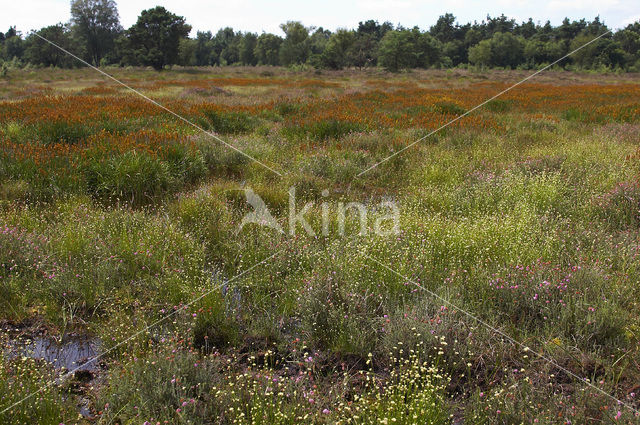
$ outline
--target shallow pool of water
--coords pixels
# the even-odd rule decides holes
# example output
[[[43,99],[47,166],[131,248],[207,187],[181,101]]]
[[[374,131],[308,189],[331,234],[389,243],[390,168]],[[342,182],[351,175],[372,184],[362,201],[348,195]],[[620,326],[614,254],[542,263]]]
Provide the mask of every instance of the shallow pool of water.
[[[32,337],[22,337],[9,341],[7,350],[5,354],[10,358],[14,358],[18,356],[23,356],[45,360],[51,364],[57,369],[78,370],[85,370],[92,371],[98,369],[98,362],[96,361],[86,364],[87,361],[99,354],[100,344],[100,340],[93,338],[72,336],[64,337],[62,343],[53,338],[45,336],[34,336]]]

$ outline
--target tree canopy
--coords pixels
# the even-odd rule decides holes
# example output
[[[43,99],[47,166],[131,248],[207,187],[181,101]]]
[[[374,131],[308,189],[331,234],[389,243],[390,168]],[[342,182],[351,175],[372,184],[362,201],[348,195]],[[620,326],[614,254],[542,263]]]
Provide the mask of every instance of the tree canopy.
[[[180,39],[186,37],[192,28],[186,23],[185,19],[170,12],[161,6],[142,11],[136,23],[127,31],[129,47],[134,53],[134,57],[143,65],[149,65],[160,71],[165,65],[176,64],[178,57]]]
[[[59,45],[69,47],[74,53],[97,65],[113,64],[151,66],[159,70],[169,65],[200,66],[253,65],[287,66],[305,65],[329,69],[357,68],[377,66],[393,71],[415,68],[472,66],[533,69],[554,62],[598,36],[602,37],[561,61],[558,66],[569,68],[640,71],[640,21],[612,33],[598,16],[591,21],[565,19],[557,26],[528,19],[520,23],[503,15],[495,17],[488,16],[480,22],[460,24],[452,13],[441,15],[429,29],[407,28],[373,20],[362,20],[355,29],[340,28],[334,32],[322,27],[309,27],[296,20],[280,24],[281,34],[242,32],[227,26],[216,31],[199,31],[190,39],[191,26],[184,19],[160,6],[142,11],[135,24],[125,31],[120,26],[115,0],[71,0],[71,22],[44,27],[37,32]],[[18,66],[29,63],[40,66],[77,66],[75,62],[54,47],[31,35],[25,38],[12,26],[6,33],[0,33],[0,60]]]
[[[95,65],[100,65],[101,60],[113,49],[116,37],[123,31],[119,21],[119,17],[115,1],[111,0],[72,0],[71,5],[71,26],[77,37],[83,42],[88,61],[90,61]]]

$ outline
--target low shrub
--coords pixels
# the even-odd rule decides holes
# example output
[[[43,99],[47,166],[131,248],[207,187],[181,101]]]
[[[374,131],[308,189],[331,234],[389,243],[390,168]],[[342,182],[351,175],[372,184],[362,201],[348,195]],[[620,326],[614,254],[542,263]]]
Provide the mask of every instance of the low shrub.
[[[358,132],[366,129],[362,124],[334,119],[328,119],[305,124],[290,126],[285,126],[282,131],[285,136],[291,138],[308,138],[319,141],[334,140],[353,132]]]
[[[0,352],[0,422],[4,424],[29,424],[58,425],[62,423],[70,423],[77,419],[77,412],[73,402],[56,381],[57,374],[44,363],[35,359],[25,357],[12,359],[8,359]],[[46,383],[54,384],[42,387]],[[12,407],[15,402],[18,406]]]
[[[640,223],[640,179],[633,181],[627,181],[618,183],[609,191],[595,198],[596,213],[603,222],[618,228],[622,228],[637,227]]]
[[[447,115],[458,116],[463,114],[467,111],[464,108],[453,102],[441,101],[442,102],[437,102],[433,105],[433,109],[437,112]]]
[[[246,155],[220,143],[220,142],[207,137],[196,140],[196,144],[203,158],[205,165],[211,174],[221,177],[230,177],[237,178],[243,175],[246,170],[246,165],[251,161]]]
[[[217,405],[206,400],[220,378],[214,363],[202,360],[196,353],[177,347],[172,350],[168,349],[151,354],[144,358],[130,359],[127,364],[113,369],[109,374],[109,385],[104,387],[98,397],[97,404],[100,415],[100,423],[117,423],[146,422],[207,424],[209,418],[218,417],[222,412]]]
[[[336,424],[356,424],[360,425],[389,424],[409,425],[414,424],[442,425],[450,423],[450,418],[445,393],[445,389],[448,379],[435,367],[420,359],[419,353],[414,353],[406,360],[394,359],[394,364],[387,379],[382,382],[377,380],[375,376],[367,374],[364,390],[354,398],[352,403],[339,405],[333,418]]]
[[[257,124],[257,119],[249,114],[244,112],[228,112],[213,110],[205,110],[202,117],[198,119],[198,123],[202,125],[206,129],[219,134],[229,134],[244,133],[252,130]]]
[[[119,156],[110,158],[100,162],[93,162],[87,165],[83,173],[86,180],[87,189],[89,193],[99,199],[115,200],[136,205],[147,203],[168,189],[171,183],[171,176],[168,164],[152,157],[144,152],[129,151]]]

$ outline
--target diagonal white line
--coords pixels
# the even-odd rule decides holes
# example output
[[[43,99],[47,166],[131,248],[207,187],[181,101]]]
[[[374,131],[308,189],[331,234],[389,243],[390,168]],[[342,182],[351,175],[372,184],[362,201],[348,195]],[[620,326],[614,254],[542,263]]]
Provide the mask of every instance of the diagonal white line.
[[[220,284],[202,294],[181,307],[164,316],[115,345],[85,362],[81,365],[61,376],[62,381],[72,375],[77,371],[85,366],[94,362],[143,333],[149,329],[165,321],[180,311],[185,309],[195,303],[199,301],[224,285],[236,280],[252,270],[270,260],[277,255],[284,251],[282,249],[252,266],[228,280],[224,281]],[[27,395],[23,398],[15,402],[1,411],[0,414],[2,414],[45,390],[53,385],[55,381],[50,381],[37,390]]]
[[[544,355],[533,350],[529,347],[510,336],[504,332],[494,327],[475,315],[455,305],[446,299],[434,292],[424,287],[410,278],[405,276],[376,259],[368,255],[363,253],[363,256],[372,261],[431,295],[449,307],[461,312],[478,323],[484,326],[493,332],[508,340],[515,345],[520,347],[526,352],[530,352],[545,361],[567,374],[584,383],[606,397],[626,407],[635,413],[640,415],[640,411],[628,403],[622,401],[591,383],[586,379],[560,365],[552,359]]]
[[[380,165],[405,151],[420,142],[427,138],[452,124],[495,99],[530,79],[554,65],[604,36],[612,32],[611,29],[593,39],[581,46],[532,74],[483,102],[472,108],[448,122],[408,145],[378,162],[356,175],[357,178]]]
[[[160,108],[205,134],[206,134],[233,150],[239,153],[279,176],[282,177],[282,174],[254,157],[246,153],[232,145],[226,142],[213,133],[208,131],[169,109],[163,105],[147,96],[123,82],[117,79],[111,75],[94,66],[60,46],[41,36],[41,35],[34,31],[33,34],[81,62],[87,66],[95,70],[119,84],[130,90]]]

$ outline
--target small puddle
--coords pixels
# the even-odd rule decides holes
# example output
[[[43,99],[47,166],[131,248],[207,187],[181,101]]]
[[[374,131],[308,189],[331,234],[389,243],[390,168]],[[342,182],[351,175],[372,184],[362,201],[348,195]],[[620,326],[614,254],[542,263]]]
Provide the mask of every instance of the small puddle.
[[[86,364],[87,361],[99,354],[100,345],[100,340],[96,338],[92,338],[77,336],[66,336],[61,343],[54,338],[43,336],[33,336],[31,337],[22,337],[15,339],[9,341],[5,354],[9,358],[14,358],[22,356],[45,360],[49,363],[56,369],[61,369],[83,371],[94,371],[98,369],[99,365],[96,361]]]
[[[100,366],[98,361],[87,362],[100,354],[101,339],[84,336],[72,335],[66,335],[61,343],[53,337],[35,335],[37,336],[20,336],[9,339],[5,345],[4,354],[9,359],[21,357],[26,357],[43,360],[57,370],[73,371],[75,380],[81,385],[88,383],[94,379]],[[85,418],[93,418],[91,401],[84,395],[77,404],[78,413]]]

